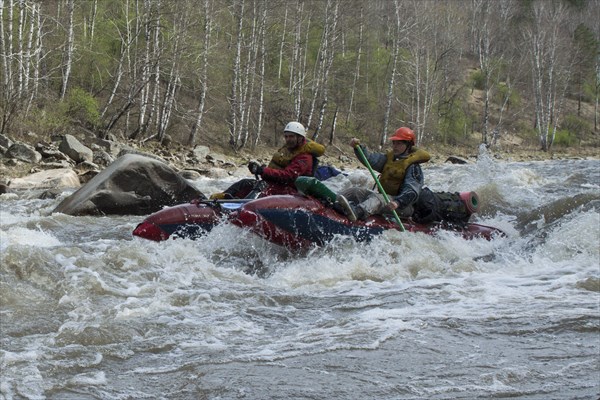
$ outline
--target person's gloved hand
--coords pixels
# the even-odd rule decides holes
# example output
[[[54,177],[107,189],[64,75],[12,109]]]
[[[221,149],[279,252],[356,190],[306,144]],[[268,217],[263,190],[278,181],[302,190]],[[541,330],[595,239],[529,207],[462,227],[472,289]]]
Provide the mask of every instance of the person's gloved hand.
[[[391,212],[391,211],[395,210],[399,207],[399,203],[397,201],[393,200],[386,204],[385,208],[386,210]]]
[[[358,145],[360,145],[360,140],[357,138],[352,138],[350,142],[351,147],[353,147],[353,148],[357,146]]]
[[[254,161],[250,161],[248,165],[248,168],[250,172],[254,175],[262,175],[264,167],[264,166],[259,165],[258,163]]]

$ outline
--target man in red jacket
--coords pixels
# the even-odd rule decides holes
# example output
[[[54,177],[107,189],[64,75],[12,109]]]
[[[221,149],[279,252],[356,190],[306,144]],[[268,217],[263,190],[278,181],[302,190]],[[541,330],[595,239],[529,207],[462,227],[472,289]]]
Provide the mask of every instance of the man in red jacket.
[[[318,158],[324,154],[325,146],[306,138],[306,130],[302,124],[294,121],[287,124],[284,130],[285,145],[278,150],[272,158],[268,166],[261,165],[254,161],[249,162],[248,169],[257,179],[243,179],[233,184],[223,192],[211,195],[211,199],[220,199],[241,198],[252,197],[280,194],[289,194],[297,192],[294,183],[299,176],[314,176]]]

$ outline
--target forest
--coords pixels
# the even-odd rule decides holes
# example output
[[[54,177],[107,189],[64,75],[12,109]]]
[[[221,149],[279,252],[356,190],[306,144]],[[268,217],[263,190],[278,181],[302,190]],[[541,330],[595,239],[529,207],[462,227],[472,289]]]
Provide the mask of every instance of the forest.
[[[48,140],[56,134],[88,132],[98,138],[190,146],[201,144],[222,147],[234,152],[276,145],[286,122],[296,119],[308,127],[310,137],[323,143],[336,144],[340,135],[357,137],[374,146],[383,146],[390,133],[399,126],[410,126],[420,142],[453,145],[483,143],[492,147],[505,137],[516,136],[544,151],[561,146],[598,146],[598,101],[600,93],[600,0],[49,0],[0,0],[1,52],[0,133],[20,139],[30,132]]]

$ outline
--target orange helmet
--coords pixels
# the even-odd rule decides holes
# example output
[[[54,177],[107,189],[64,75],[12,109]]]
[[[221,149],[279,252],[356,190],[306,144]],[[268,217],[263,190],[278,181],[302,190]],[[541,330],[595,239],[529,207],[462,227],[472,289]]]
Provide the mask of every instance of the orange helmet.
[[[414,132],[409,128],[407,127],[401,127],[395,131],[394,135],[390,137],[390,140],[395,141],[397,140],[402,141],[407,141],[414,145],[416,140]]]

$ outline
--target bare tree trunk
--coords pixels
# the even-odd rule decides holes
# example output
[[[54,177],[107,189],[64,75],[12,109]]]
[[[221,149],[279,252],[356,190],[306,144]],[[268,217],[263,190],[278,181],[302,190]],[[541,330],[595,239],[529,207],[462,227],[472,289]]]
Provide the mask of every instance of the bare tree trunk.
[[[411,7],[413,19],[407,17],[403,18],[405,32],[399,35],[406,38],[406,46],[409,55],[406,59],[406,76],[404,80],[407,90],[410,95],[411,110],[407,118],[415,132],[417,143],[421,142],[425,136],[434,106],[436,101],[441,101],[438,96],[442,81],[446,79],[441,74],[449,63],[446,59],[455,51],[455,45],[456,36],[448,35],[450,31],[449,27],[456,23],[459,18],[452,8],[450,3],[442,3],[413,1],[407,4]],[[413,22],[414,26],[406,25]]]
[[[189,24],[186,12],[176,12],[173,13],[173,33],[171,41],[173,46],[171,65],[168,84],[164,96],[163,101],[159,108],[159,112],[157,116],[157,140],[162,143],[169,125],[173,108],[175,101],[175,96],[177,89],[180,84],[180,75],[179,68],[181,56],[181,43],[184,39],[184,34]]]
[[[141,80],[144,85],[139,93],[140,95],[140,107],[138,119],[138,126],[130,136],[131,139],[135,139],[141,131],[142,134],[147,124],[147,112],[150,89],[150,83],[151,53],[151,41],[150,39],[152,34],[151,19],[151,0],[144,0],[143,8],[145,48]]]
[[[43,47],[42,42],[42,33],[41,10],[41,4],[38,3],[32,6],[32,12],[31,23],[32,27],[36,32],[35,37],[36,45],[35,51],[32,56],[30,56],[31,61],[30,62],[33,68],[32,87],[29,92],[29,96],[26,114],[28,114],[33,100],[37,97],[38,93],[40,74],[40,67],[42,56]]]
[[[490,11],[489,2],[484,0],[473,0],[474,11],[473,26],[473,31],[476,38],[476,50],[478,57],[480,70],[483,77],[483,92],[484,100],[482,128],[482,143],[488,144],[488,137],[490,90],[491,92],[490,84],[491,64],[490,43],[491,37],[489,20],[491,16]]]
[[[128,101],[123,104],[120,109],[113,113],[111,118],[104,128],[103,131],[105,135],[113,128],[123,115],[126,115],[135,104],[134,97],[138,95],[144,87],[145,83],[142,83],[135,89],[132,87],[130,95],[128,97]]]
[[[17,98],[21,98],[23,94],[24,78],[25,80],[24,71],[25,60],[24,57],[24,36],[25,14],[25,4],[24,0],[19,0],[18,4],[19,10],[18,22],[17,35],[17,52],[16,56],[17,62]]]
[[[2,14],[0,21],[2,28],[1,34],[2,36],[2,53],[3,63],[4,79],[3,96],[7,99],[9,98],[13,88],[12,68],[13,46],[13,12],[14,4],[13,0],[10,0],[8,7],[8,17],[6,20],[6,28],[4,25],[5,20]],[[2,0],[1,12],[3,13],[4,9],[4,5]],[[4,38],[4,34],[6,31],[6,38]]]
[[[29,31],[27,37],[27,42],[26,51],[24,59],[24,63],[23,68],[24,72],[23,93],[27,96],[29,94],[31,77],[30,76],[30,71],[32,63],[32,56],[33,43],[35,39],[35,34],[37,31],[35,30],[36,18],[36,11],[39,5],[34,3],[30,9],[29,27]]]
[[[154,119],[154,126],[156,131],[158,131],[160,119],[160,111],[159,100],[161,96],[160,75],[162,66],[160,61],[161,59],[161,32],[162,24],[160,23],[161,15],[161,0],[154,0],[156,3],[156,23],[153,30],[154,35],[152,51],[152,58],[154,67],[153,78],[153,93],[148,106],[147,124],[141,129],[142,136],[145,136],[152,120]]]
[[[72,67],[74,46],[74,0],[67,0],[68,24],[68,32],[67,39],[66,48],[64,56],[65,57],[65,61],[63,65],[63,76],[60,95],[60,99],[64,99],[67,89]]]
[[[326,105],[327,101],[327,94],[323,92],[326,90],[326,81],[329,71],[330,53],[333,53],[333,45],[336,33],[335,30],[338,18],[338,5],[337,0],[334,5],[333,0],[327,0],[324,16],[323,31],[317,60],[316,60],[313,73],[312,96],[311,104],[308,116],[307,126],[311,125],[313,115],[315,111],[317,101],[321,98],[321,105],[319,113],[319,117],[315,129],[316,135],[322,123],[322,111]]]
[[[392,69],[389,80],[384,120],[383,127],[380,137],[379,146],[383,147],[386,142],[386,139],[389,125],[390,115],[395,85],[395,78],[396,76],[398,56],[401,38],[400,33],[401,29],[400,14],[400,7],[399,0],[394,0],[396,21],[395,33],[393,41],[392,60]]]
[[[563,22],[566,11],[564,3],[548,3],[539,0],[532,5],[532,18],[531,26],[523,32],[530,47],[530,54],[531,58],[535,108],[536,127],[538,133],[541,149],[547,152],[551,147],[553,142],[564,93],[559,93],[559,80],[567,75],[565,61],[560,61],[559,56],[569,54],[559,50],[559,30]]]
[[[114,76],[114,83],[109,97],[106,103],[101,112],[101,117],[104,117],[108,109],[112,104],[121,82],[124,73],[123,69],[124,65],[126,52],[126,48],[129,44],[122,41],[121,46],[120,52],[120,56],[117,67],[117,70]]]
[[[350,98],[347,116],[346,119],[346,125],[348,124],[352,113],[357,83],[357,81],[360,76],[360,67],[362,50],[363,40],[364,16],[364,8],[361,2],[360,10],[359,33],[358,47],[357,51],[356,64],[353,80],[350,93]]]
[[[327,39],[326,31],[327,29],[327,22],[326,17],[327,13],[325,13],[325,17],[324,28],[322,34],[320,46],[317,59],[315,62],[313,70],[312,83],[311,87],[312,97],[308,114],[306,126],[311,126],[313,114],[315,109],[317,99],[319,95],[321,87],[322,71],[324,67],[324,58],[323,51],[324,45]],[[329,6],[331,0],[327,0],[327,6]]]
[[[483,82],[483,88],[484,104],[481,129],[482,137],[482,143],[489,145],[490,123],[490,105],[497,87],[501,82],[500,71],[498,60],[502,60],[506,57],[499,43],[501,39],[507,37],[508,33],[506,27],[510,26],[510,20],[514,7],[509,0],[503,0],[492,2],[484,0],[472,0],[473,14],[471,19],[473,40],[478,59]],[[496,133],[494,141],[500,128],[497,124],[493,131]],[[507,102],[507,96],[502,107],[502,112]],[[504,80],[509,81],[508,76]]]
[[[279,58],[278,77],[278,81],[282,80],[281,79],[281,76],[283,60],[283,56],[285,40],[286,35],[287,23],[288,10],[287,6],[288,4],[289,3],[285,2],[285,10],[282,35],[280,46]]]
[[[157,132],[157,141],[162,142],[165,136],[170,120],[175,99],[175,95],[180,81],[177,63],[175,60],[172,71],[171,71],[169,83],[165,91],[164,100],[160,108]]]
[[[297,14],[295,29],[293,53],[292,60],[290,64],[290,82],[289,93],[293,95],[294,113],[294,120],[301,121],[303,96],[306,72],[306,57],[305,59],[306,50],[302,48],[302,33],[303,35],[302,27],[304,4],[303,2],[297,2],[296,16]],[[306,30],[307,35],[310,28],[310,17],[309,15]]]
[[[598,100],[600,97],[600,61],[598,57],[596,57],[596,89],[594,92],[596,98],[594,102],[594,131],[598,132]]]
[[[4,35],[5,33],[4,16],[4,0],[0,0],[0,59],[2,71],[3,81],[1,82],[4,94],[6,94],[8,86],[8,53],[6,47],[5,39]]]
[[[200,78],[201,84],[201,90],[198,105],[196,119],[192,127],[188,141],[188,145],[193,145],[196,140],[197,133],[201,126],[204,113],[207,92],[208,90],[208,56],[210,48],[210,41],[212,30],[212,13],[210,4],[210,0],[204,0],[204,12],[205,16],[204,33],[204,47],[202,57],[203,60],[202,65],[202,69]]]
[[[8,7],[9,13],[9,17],[7,20],[7,26],[5,26],[4,11],[4,0],[0,0],[0,54],[2,62],[2,95],[2,100],[0,104],[2,104],[2,113],[0,123],[0,134],[4,134],[8,126],[10,115],[10,111],[7,109],[9,105],[11,94],[10,86],[12,82],[10,75],[11,67],[10,63],[11,55],[9,48],[12,39],[11,35],[12,29],[12,0]],[[5,32],[7,33],[7,37],[5,39]]]
[[[323,124],[324,116],[328,102],[328,98],[329,90],[328,86],[329,82],[329,73],[335,57],[335,48],[337,36],[337,28],[338,18],[339,2],[336,0],[333,6],[333,13],[326,9],[326,35],[330,37],[326,41],[326,46],[324,50],[324,64],[322,81],[323,91],[323,95],[318,122],[315,128],[315,132],[313,134],[313,139],[316,140]]]
[[[257,40],[257,7],[256,0],[252,0],[252,27],[247,48],[246,63],[242,77],[241,89],[241,98],[239,103],[240,107],[239,111],[240,119],[239,129],[237,137],[238,148],[242,148],[247,144],[249,133],[248,129],[249,123],[249,116],[254,98],[254,93],[255,75],[258,49]]]
[[[128,91],[127,103],[133,104],[132,106],[124,107],[125,125],[124,129],[125,137],[134,138],[139,131],[139,122],[134,129],[131,128],[132,122],[131,111],[136,100],[131,95],[142,97],[141,93],[145,88],[146,81],[141,80],[141,85],[138,84],[140,72],[143,72],[145,63],[142,66],[142,71],[139,71],[139,63],[143,56],[140,55],[140,50],[142,47],[140,44],[140,37],[147,38],[141,33],[146,33],[145,24],[145,19],[140,16],[147,13],[140,12],[140,8],[145,9],[146,0],[134,0],[134,28],[135,35],[131,38],[132,46],[128,48],[126,57],[128,69],[128,76],[130,83]],[[138,101],[138,115],[137,122],[140,116],[143,104]],[[144,50],[143,55],[147,54]]]
[[[332,120],[332,124],[330,133],[328,143],[330,146],[334,144],[333,143],[335,138],[335,133],[337,121],[338,112],[338,108],[336,107]]]
[[[231,147],[235,149],[237,146],[236,136],[239,124],[239,86],[238,87],[241,74],[241,56],[243,36],[243,19],[245,0],[236,0],[234,4],[234,16],[237,22],[237,32],[236,53],[234,61],[232,83],[231,96],[229,101],[230,105],[229,128],[229,142]]]
[[[292,56],[288,66],[289,70],[289,74],[288,91],[289,94],[295,93],[295,89],[297,84],[296,79],[296,66],[300,65],[299,61],[301,52],[300,50],[301,44],[301,23],[302,19],[299,17],[303,14],[299,13],[302,9],[302,4],[298,1],[295,15],[298,17],[294,19],[295,23],[293,27],[294,32],[293,41]],[[294,97],[294,109],[296,109],[296,102]]]
[[[97,14],[98,0],[93,0],[92,9],[92,13],[90,23],[90,48],[94,41],[95,29],[95,27]],[[127,24],[130,21],[126,21]]]
[[[124,8],[125,32],[121,32],[120,35],[121,40],[119,60],[117,66],[117,70],[114,75],[114,81],[112,90],[106,103],[101,112],[101,117],[104,117],[108,109],[112,104],[119,88],[124,74],[125,63],[132,41],[131,27],[129,15],[130,0],[125,0]]]
[[[254,146],[256,146],[261,136],[262,128],[263,124],[264,108],[264,86],[265,76],[266,54],[266,44],[265,46],[266,30],[267,10],[266,3],[263,6],[263,13],[261,23],[260,42],[261,40],[260,50],[261,54],[260,73],[260,79],[258,113],[258,117],[256,133],[256,137],[254,142]]]

